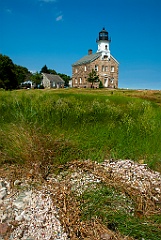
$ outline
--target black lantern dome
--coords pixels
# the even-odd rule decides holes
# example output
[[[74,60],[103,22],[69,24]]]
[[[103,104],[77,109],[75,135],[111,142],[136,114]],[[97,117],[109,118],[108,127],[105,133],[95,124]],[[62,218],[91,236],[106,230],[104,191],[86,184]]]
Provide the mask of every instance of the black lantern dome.
[[[104,40],[109,41],[108,33],[105,29],[104,27],[102,30],[102,31],[99,32],[99,39],[97,40]]]

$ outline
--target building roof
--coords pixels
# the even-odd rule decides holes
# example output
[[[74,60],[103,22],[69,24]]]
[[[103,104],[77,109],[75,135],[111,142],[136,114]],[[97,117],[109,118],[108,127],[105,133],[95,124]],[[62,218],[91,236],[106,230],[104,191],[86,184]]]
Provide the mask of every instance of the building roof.
[[[45,77],[46,75],[46,79],[47,77],[50,82],[60,83],[64,84],[66,82],[58,75],[43,73],[42,73]]]
[[[114,58],[111,54],[111,56],[116,63],[119,64],[119,62],[115,59],[117,58]]]
[[[101,52],[97,52],[99,53],[91,54],[87,55],[82,58],[71,65],[74,66],[80,65],[92,62],[101,56]]]
[[[85,56],[79,60],[72,64],[72,66],[75,66],[85,64],[90,63],[97,59],[98,58],[102,55],[102,52],[96,52],[98,53],[90,54]],[[111,56],[115,62],[119,64],[119,63],[111,54]]]

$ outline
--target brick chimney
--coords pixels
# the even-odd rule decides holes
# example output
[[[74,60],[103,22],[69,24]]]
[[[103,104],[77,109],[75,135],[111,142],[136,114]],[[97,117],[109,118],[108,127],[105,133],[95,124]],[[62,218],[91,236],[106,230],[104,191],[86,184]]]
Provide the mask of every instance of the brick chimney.
[[[88,51],[88,55],[91,55],[92,53],[92,49],[89,49]]]

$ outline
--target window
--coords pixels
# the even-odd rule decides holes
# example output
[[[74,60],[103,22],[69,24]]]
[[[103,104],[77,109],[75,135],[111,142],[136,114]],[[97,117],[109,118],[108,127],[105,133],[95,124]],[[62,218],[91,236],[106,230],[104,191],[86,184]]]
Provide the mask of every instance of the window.
[[[79,83],[78,82],[76,78],[75,80],[75,84]]]
[[[103,65],[102,67],[102,72],[104,72],[105,71],[105,67]]]
[[[108,70],[108,66],[105,66],[105,72],[109,71]]]
[[[105,50],[107,50],[107,45],[105,45]]]
[[[75,72],[76,74],[78,71],[76,67]]]
[[[114,66],[111,66],[111,72],[114,72]]]
[[[95,65],[95,71],[98,71],[98,65]]]
[[[80,85],[82,82],[82,78],[80,78]]]
[[[88,70],[87,69],[86,65],[84,68],[84,71]]]

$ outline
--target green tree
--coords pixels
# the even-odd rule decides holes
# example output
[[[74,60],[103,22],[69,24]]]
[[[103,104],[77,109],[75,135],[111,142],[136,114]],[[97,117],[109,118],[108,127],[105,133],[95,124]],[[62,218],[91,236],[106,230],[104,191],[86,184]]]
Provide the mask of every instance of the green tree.
[[[104,88],[102,81],[100,81],[99,84],[99,88]]]
[[[98,76],[96,71],[93,69],[91,69],[93,70],[89,73],[87,81],[93,84],[91,86],[92,88],[95,82],[99,82],[99,76]]]
[[[40,73],[49,73],[49,72],[48,68],[45,64],[41,69]]]
[[[15,72],[15,68],[13,63],[11,59],[7,56],[0,54],[0,88],[3,88],[7,90],[10,89],[16,89],[18,87],[18,83]]]
[[[32,81],[35,85],[35,87],[38,87],[40,84],[41,86],[42,76],[40,73],[36,72],[37,73],[32,74],[31,79]]]
[[[32,73],[25,67],[24,67],[14,64],[14,71],[16,75],[16,78],[18,82],[18,86],[19,85],[22,83],[31,79]]]
[[[57,72],[55,70],[49,69],[48,70],[50,74],[58,75],[57,74]]]
[[[45,65],[44,65],[41,70],[40,73],[44,73],[53,74],[57,74],[57,72],[56,71],[52,69],[47,69],[49,68]]]
[[[69,86],[69,82],[71,79],[71,77],[65,74],[58,73],[58,74],[65,82],[64,86],[68,86],[67,87]]]

